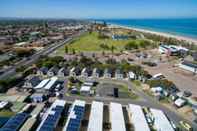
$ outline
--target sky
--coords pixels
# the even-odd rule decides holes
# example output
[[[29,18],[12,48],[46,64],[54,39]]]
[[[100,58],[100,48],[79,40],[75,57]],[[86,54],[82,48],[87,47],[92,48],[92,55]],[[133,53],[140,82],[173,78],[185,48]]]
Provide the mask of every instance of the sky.
[[[0,17],[8,17],[31,18],[87,18],[107,18],[105,19],[114,18],[183,18],[187,17],[192,18],[194,17],[197,18],[197,0],[0,0]]]

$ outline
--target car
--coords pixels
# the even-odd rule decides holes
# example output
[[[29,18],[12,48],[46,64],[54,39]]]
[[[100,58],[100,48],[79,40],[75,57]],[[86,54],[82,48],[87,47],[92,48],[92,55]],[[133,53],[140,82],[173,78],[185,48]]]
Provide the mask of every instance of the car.
[[[195,122],[197,125],[197,117],[195,120],[192,121]]]
[[[183,96],[188,97],[189,97],[193,94],[189,91],[184,91]]]
[[[193,129],[190,125],[189,123],[188,125],[188,123],[184,121],[180,121],[179,123],[181,127],[188,131],[193,131]]]

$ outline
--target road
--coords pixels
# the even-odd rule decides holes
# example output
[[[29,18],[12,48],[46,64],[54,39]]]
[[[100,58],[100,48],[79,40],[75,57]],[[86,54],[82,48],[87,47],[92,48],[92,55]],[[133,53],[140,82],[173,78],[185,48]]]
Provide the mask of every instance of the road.
[[[66,96],[63,98],[67,101],[71,102],[77,99],[84,100],[88,103],[90,103],[95,100],[97,101],[101,101],[105,103],[105,104],[109,104],[111,102],[117,102],[125,106],[131,103],[131,104],[135,104],[152,108],[160,109],[161,110],[167,114],[167,115],[170,119],[171,120],[176,124],[180,123],[178,122],[184,120],[189,122],[195,130],[196,128],[197,130],[197,124],[191,121],[189,121],[184,118],[177,113],[176,110],[170,109],[166,107],[157,101],[157,100],[143,92],[142,90],[135,87],[133,85],[130,81],[114,80],[99,79],[95,79],[96,81],[103,82],[108,82],[120,84],[124,84],[128,85],[128,88],[135,92],[141,99],[124,99],[108,97],[102,97],[98,96],[92,97],[72,96]],[[63,91],[67,91],[66,89]]]
[[[78,37],[84,33],[84,31],[80,32],[78,33],[80,34],[77,34],[66,39],[60,42],[56,43],[53,44],[41,51],[40,51],[33,55],[28,58],[28,60],[21,60],[21,61],[17,63],[18,64],[14,66],[7,69],[6,69],[4,73],[0,75],[0,80],[5,79],[11,76],[14,76],[16,73],[16,71],[15,71],[17,67],[24,66],[29,66],[36,62],[40,57],[40,56],[47,55],[48,55],[53,52],[57,49],[62,46],[74,39]]]

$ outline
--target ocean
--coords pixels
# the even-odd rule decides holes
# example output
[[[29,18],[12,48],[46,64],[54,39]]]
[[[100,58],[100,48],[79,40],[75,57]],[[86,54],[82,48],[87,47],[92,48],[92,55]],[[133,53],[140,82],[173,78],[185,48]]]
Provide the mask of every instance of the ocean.
[[[137,28],[160,32],[167,33],[174,35],[182,36],[191,38],[196,39],[197,39],[197,18],[192,18],[194,19],[113,19],[97,20],[100,21],[105,21],[109,24],[114,24],[124,26]]]

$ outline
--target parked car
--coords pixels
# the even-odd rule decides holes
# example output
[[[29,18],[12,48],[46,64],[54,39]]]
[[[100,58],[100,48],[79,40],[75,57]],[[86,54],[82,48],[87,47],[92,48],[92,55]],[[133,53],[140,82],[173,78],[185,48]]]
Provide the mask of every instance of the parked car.
[[[189,91],[184,91],[183,96],[185,97],[189,97],[193,94]]]

